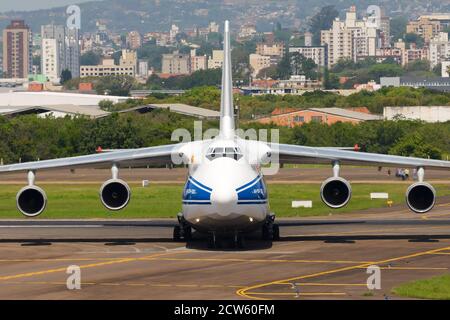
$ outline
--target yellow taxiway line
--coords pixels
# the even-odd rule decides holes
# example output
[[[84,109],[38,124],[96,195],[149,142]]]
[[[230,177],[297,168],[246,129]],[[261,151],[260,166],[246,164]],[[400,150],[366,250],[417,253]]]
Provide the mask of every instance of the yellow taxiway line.
[[[79,266],[81,270],[84,269],[104,266],[124,263],[131,262],[140,261],[146,259],[173,254],[185,253],[187,251],[174,251],[167,253],[168,252],[163,253],[155,254],[143,257],[135,258],[124,258],[116,260],[102,262],[83,265]],[[29,277],[47,274],[62,272],[66,272],[67,267],[60,267],[62,268],[57,268],[44,270],[35,272],[24,273],[12,275],[0,276],[0,281]]]
[[[450,246],[442,248],[424,251],[419,252],[403,256],[391,258],[374,262],[375,263],[368,263],[341,268],[324,271],[305,275],[264,283],[259,284],[240,289],[236,291],[236,294],[241,297],[251,299],[263,299],[265,298],[256,297],[252,296],[251,290],[259,289],[265,287],[276,284],[290,282],[295,282],[300,280],[307,279],[315,278],[320,276],[338,273],[357,269],[362,268],[366,268],[373,264],[378,265],[401,260],[413,258],[430,254],[436,253],[442,251],[450,250]]]

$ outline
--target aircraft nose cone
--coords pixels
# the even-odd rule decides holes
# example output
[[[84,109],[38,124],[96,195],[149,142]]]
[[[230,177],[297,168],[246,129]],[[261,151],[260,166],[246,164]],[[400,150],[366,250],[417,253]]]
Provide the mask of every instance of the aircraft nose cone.
[[[215,189],[214,189],[211,195],[211,201],[214,206],[216,206],[216,208],[219,214],[223,215],[227,215],[232,212],[231,211],[232,207],[237,203],[237,194],[235,190],[234,189],[224,188],[217,188]]]

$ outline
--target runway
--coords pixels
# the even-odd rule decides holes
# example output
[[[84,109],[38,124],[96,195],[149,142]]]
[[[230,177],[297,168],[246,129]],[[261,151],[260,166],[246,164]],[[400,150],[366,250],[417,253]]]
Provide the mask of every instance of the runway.
[[[410,213],[402,207],[327,217],[300,219],[281,219],[281,241],[271,243],[258,240],[256,235],[247,240],[245,249],[230,249],[225,241],[219,249],[208,249],[205,241],[197,239],[189,243],[176,243],[171,240],[173,220],[137,220],[129,221],[93,220],[85,221],[63,220],[32,220],[0,221],[0,299],[233,299],[402,299],[391,294],[392,287],[404,282],[448,273],[450,264],[450,205],[448,199],[440,199],[437,208],[431,213],[421,216]],[[381,267],[381,290],[369,291],[365,283],[369,275],[365,272],[370,264]],[[81,267],[81,290],[67,290],[67,266],[75,265]]]

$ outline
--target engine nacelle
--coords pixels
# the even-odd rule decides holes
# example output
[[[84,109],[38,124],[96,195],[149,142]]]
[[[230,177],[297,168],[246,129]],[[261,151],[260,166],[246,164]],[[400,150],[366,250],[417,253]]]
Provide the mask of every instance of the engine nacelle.
[[[406,201],[408,206],[413,212],[418,213],[425,213],[429,211],[434,207],[436,199],[436,192],[433,186],[428,183],[424,182],[418,182],[413,184],[407,189],[406,194]]]
[[[120,179],[110,179],[103,184],[100,189],[100,198],[103,205],[108,209],[113,211],[117,211],[122,209],[126,207],[130,201],[131,193],[130,189],[127,183]]]
[[[322,200],[325,204],[331,208],[336,209],[344,207],[350,201],[352,192],[351,187],[348,181],[340,177],[331,177],[323,182],[321,188],[320,193]]]
[[[47,196],[42,188],[32,185],[31,186],[27,186],[23,188],[17,193],[16,200],[16,204],[19,211],[23,214],[28,217],[35,217],[41,214],[45,210],[47,203]]]

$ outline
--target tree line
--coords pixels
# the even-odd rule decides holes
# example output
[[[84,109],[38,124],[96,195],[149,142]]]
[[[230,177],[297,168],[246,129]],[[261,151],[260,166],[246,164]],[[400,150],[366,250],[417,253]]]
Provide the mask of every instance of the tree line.
[[[194,118],[172,113],[166,110],[155,110],[146,114],[131,113],[121,114],[114,113],[108,117],[95,120],[83,117],[73,117],[56,118],[49,116],[43,118],[32,115],[26,115],[13,118],[0,117],[0,156],[4,164],[89,154],[94,153],[97,147],[108,148],[135,148],[174,143],[171,139],[172,131],[178,128],[185,128],[193,133]],[[450,122],[433,124],[417,121],[397,120],[395,121],[371,121],[358,124],[338,123],[332,125],[312,123],[293,128],[279,127],[251,122],[244,122],[239,126],[245,130],[250,128],[259,129],[280,129],[280,143],[286,143],[311,146],[324,146],[347,147],[359,144],[365,151],[372,152],[439,159],[446,159],[450,153]],[[203,120],[203,130],[218,127],[218,120]]]

